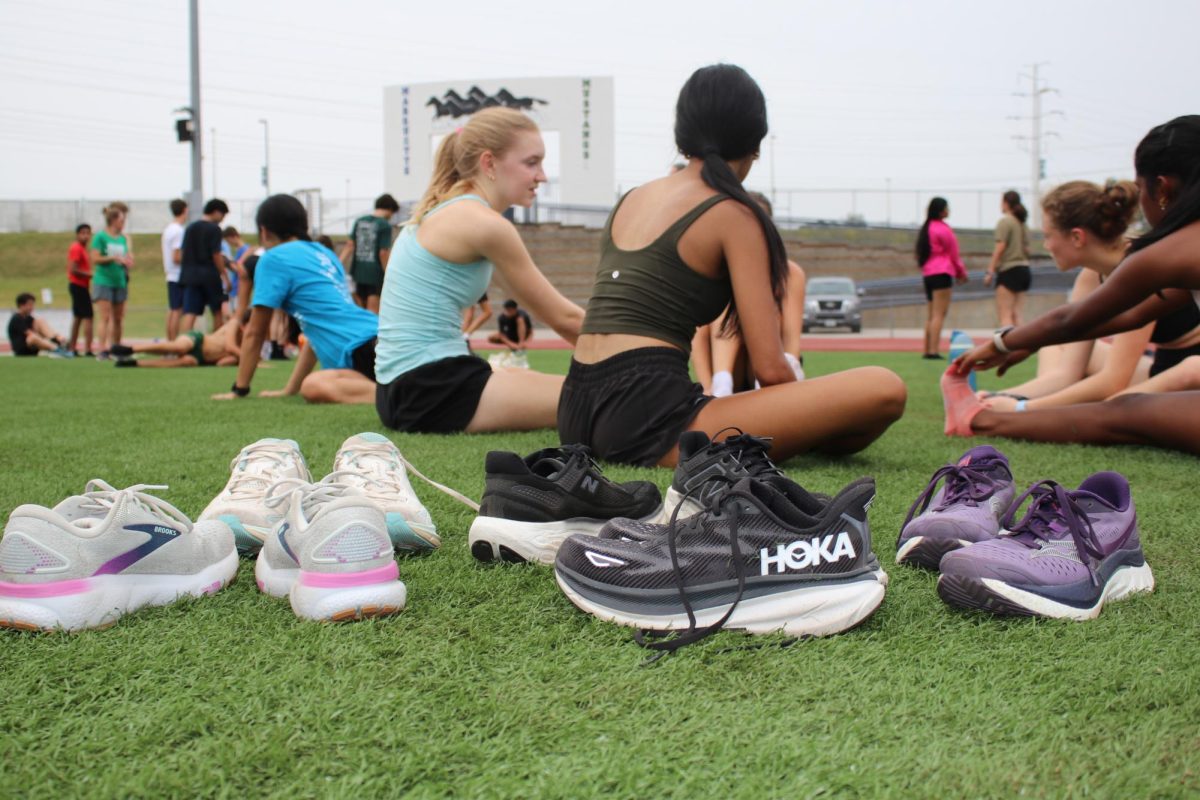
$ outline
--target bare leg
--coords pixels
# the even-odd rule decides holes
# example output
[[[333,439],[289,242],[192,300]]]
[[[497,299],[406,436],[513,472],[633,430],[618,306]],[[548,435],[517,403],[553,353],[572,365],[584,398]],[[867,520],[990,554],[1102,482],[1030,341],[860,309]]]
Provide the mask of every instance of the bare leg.
[[[195,326],[196,316],[198,315],[187,313],[182,313],[180,321],[179,332],[184,332],[193,330]]]
[[[94,304],[96,313],[98,315],[97,334],[100,348],[103,352],[108,350],[108,338],[110,321],[112,314],[112,303],[107,300],[96,300]]]
[[[380,301],[380,295],[372,295],[366,298],[365,308],[375,314],[379,315]]]
[[[1106,444],[1142,444],[1200,455],[1200,415],[1195,414],[1200,401],[1200,392],[1176,392],[1166,394],[1126,394],[1103,402],[1013,413],[995,412],[985,409],[976,414],[970,425],[975,434],[989,436],[999,436],[1037,441]]]
[[[87,318],[83,320],[83,333],[85,345],[85,352],[91,353],[93,349],[93,318]]]
[[[176,358],[162,359],[142,360],[137,362],[139,368],[166,368],[189,367],[197,366],[198,362],[193,356],[185,355]]]
[[[773,437],[772,459],[781,462],[798,453],[813,451],[842,454],[857,452],[870,444],[903,414],[907,396],[904,382],[890,370],[874,366],[858,368],[809,380],[772,386],[710,401],[699,413],[689,428],[713,435],[725,428],[735,426],[755,435]],[[677,448],[673,448],[658,464],[672,467],[677,461]]]
[[[47,338],[32,330],[26,333],[26,345],[41,351],[52,351],[57,349],[57,345]]]
[[[360,373],[350,369],[324,369],[309,374],[301,384],[300,393],[308,403],[354,404],[374,404],[376,395],[376,383]]]
[[[1156,375],[1141,382],[1135,383],[1113,397],[1117,397],[1130,394],[1175,392],[1200,390],[1200,356],[1191,356],[1186,358],[1178,364]]]
[[[927,305],[928,316],[925,331],[925,354],[937,354],[939,350],[942,329],[951,298],[952,290],[951,288],[933,290],[932,298]]]
[[[112,344],[120,343],[123,335],[123,324],[126,302],[120,303],[114,303],[112,309],[112,319],[109,331],[110,333],[110,350]]]
[[[172,340],[178,336],[180,331],[180,326],[182,315],[182,309],[172,309],[168,311],[166,322],[166,335],[168,340]]]
[[[788,261],[789,275],[781,311],[781,335],[784,351],[797,357],[801,356],[801,340],[803,325],[806,290],[806,276],[803,269],[793,262]]]
[[[220,329],[224,324],[225,320],[225,316],[222,310],[222,307],[219,307],[212,311],[212,333]]]
[[[530,430],[556,427],[558,402],[565,376],[547,374],[521,369],[511,370],[503,369],[494,372],[485,387],[474,415],[465,430],[471,433],[501,431]]]
[[[79,337],[79,333],[84,319],[77,317],[73,317],[70,335],[68,342],[68,349],[74,352],[77,348],[77,342]]]
[[[1017,324],[1016,319],[1018,295],[1000,284],[996,286],[996,302],[1000,327],[1013,326]]]

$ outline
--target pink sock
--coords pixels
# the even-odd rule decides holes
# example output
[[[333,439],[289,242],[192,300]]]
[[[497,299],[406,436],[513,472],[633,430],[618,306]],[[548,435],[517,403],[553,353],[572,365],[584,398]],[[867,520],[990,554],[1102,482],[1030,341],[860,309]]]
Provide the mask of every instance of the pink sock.
[[[987,407],[975,396],[970,387],[966,376],[957,374],[955,367],[951,365],[943,375],[940,382],[945,410],[945,424],[944,431],[945,435],[972,436],[971,422],[976,415]]]

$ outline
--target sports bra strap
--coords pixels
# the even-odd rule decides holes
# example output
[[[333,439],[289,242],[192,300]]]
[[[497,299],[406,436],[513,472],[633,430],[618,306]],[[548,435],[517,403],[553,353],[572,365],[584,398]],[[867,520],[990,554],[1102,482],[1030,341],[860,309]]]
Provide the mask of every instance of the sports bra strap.
[[[490,208],[490,204],[483,198],[478,195],[471,193],[466,193],[448,199],[438,204],[427,212],[426,211],[425,218],[447,206],[462,200],[467,199],[475,200],[486,205]]]

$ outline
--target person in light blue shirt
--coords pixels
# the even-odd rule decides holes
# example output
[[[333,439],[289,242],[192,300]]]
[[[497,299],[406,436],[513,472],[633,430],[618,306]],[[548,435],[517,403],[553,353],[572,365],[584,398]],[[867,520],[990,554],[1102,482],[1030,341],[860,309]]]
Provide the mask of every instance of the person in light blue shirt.
[[[267,249],[256,265],[249,320],[245,328],[237,378],[229,393],[214,396],[216,400],[247,396],[261,353],[261,348],[274,311],[279,308],[296,318],[306,339],[285,389],[259,392],[260,397],[300,394],[311,403],[371,403],[375,397],[375,348],[379,318],[352,303],[341,264],[333,253],[309,239],[307,214],[301,202],[289,195],[274,195],[260,205],[256,218],[261,244]],[[311,371],[319,360],[323,368],[318,372]]]
[[[513,205],[530,206],[546,176],[542,169],[545,147],[535,122],[517,110],[497,107],[480,111],[439,145],[430,186],[391,252],[382,288],[376,366],[377,382],[376,408],[384,425],[396,430],[429,432],[523,430],[555,426],[563,377],[524,370],[492,370],[487,362],[471,354],[461,332],[463,310],[475,303],[487,288],[495,267],[525,307],[573,344],[583,321],[583,310],[559,293],[536,267],[513,224],[501,214]]]

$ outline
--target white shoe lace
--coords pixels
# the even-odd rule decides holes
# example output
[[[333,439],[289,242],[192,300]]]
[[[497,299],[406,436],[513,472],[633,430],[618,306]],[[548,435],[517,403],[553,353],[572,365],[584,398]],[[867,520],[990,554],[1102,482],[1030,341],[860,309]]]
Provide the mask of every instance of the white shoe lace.
[[[167,490],[169,486],[138,484],[122,489],[117,489],[101,479],[95,478],[88,481],[83,496],[85,502],[81,504],[81,508],[89,508],[105,515],[122,498],[129,498],[150,513],[161,518],[170,519],[190,529],[192,525],[191,520],[173,505],[153,495],[147,493],[147,490]],[[86,518],[76,522],[88,527]]]
[[[407,469],[423,481],[475,511],[479,511],[479,504],[457,491],[427,477],[414,467],[397,449],[382,443],[378,445],[359,445],[343,449],[339,454],[338,465],[343,467],[324,480],[336,475],[345,476],[339,479],[351,485],[358,485],[371,496],[376,494],[375,488],[386,494],[400,495],[401,500],[406,500],[409,495],[395,473],[403,476]],[[345,466],[369,468],[369,474],[360,471],[346,470]]]
[[[264,505],[271,509],[280,509],[281,513],[286,513],[286,505],[299,501],[304,518],[311,521],[323,505],[338,498],[354,495],[364,496],[366,493],[363,489],[338,481],[348,473],[339,471],[330,474],[320,482],[315,484],[307,482],[299,478],[289,477],[278,480],[269,487],[263,500]]]
[[[256,499],[279,478],[277,473],[296,461],[296,452],[281,442],[262,442],[248,446],[233,459],[230,466],[232,475],[226,490],[230,497]]]

